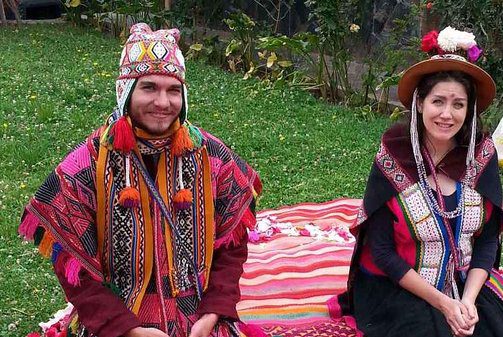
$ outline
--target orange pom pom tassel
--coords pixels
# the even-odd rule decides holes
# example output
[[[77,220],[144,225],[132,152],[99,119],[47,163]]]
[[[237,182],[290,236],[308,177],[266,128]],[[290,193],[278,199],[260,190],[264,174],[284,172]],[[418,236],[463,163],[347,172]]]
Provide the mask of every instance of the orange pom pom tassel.
[[[113,145],[114,149],[122,152],[127,153],[131,151],[134,147],[136,143],[135,137],[131,126],[125,116],[123,116],[116,121],[113,125],[110,131],[110,135],[113,140]]]
[[[193,199],[191,191],[188,189],[182,189],[176,193],[173,198],[173,202],[176,209],[179,210],[185,210],[190,208],[192,204]]]
[[[120,192],[119,197],[119,204],[124,207],[126,208],[130,208],[139,206],[140,202],[140,195],[139,191],[135,188],[131,187],[126,187]]]
[[[172,152],[175,156],[179,156],[185,153],[185,152],[194,148],[194,145],[189,135],[189,131],[188,130],[185,126],[182,126],[174,133],[172,142],[171,147]]]

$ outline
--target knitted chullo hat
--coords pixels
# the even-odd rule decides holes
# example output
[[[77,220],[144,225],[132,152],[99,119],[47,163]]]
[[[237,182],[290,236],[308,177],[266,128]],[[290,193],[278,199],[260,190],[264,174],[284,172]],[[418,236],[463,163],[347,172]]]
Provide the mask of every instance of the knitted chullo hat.
[[[125,170],[129,173],[130,165],[129,153],[135,148],[136,140],[128,113],[128,107],[131,95],[138,78],[149,75],[162,75],[174,77],[183,84],[182,96],[183,102],[179,118],[180,127],[173,133],[170,149],[175,156],[182,156],[185,152],[201,146],[201,136],[197,128],[193,127],[187,120],[188,105],[187,100],[187,91],[185,83],[185,63],[183,55],[177,43],[180,37],[179,29],[160,30],[154,31],[145,23],[139,23],[132,26],[130,30],[130,35],[125,44],[121,56],[119,66],[119,76],[116,81],[116,89],[117,107],[109,120],[108,127],[102,135],[102,143],[107,147],[125,154]],[[121,193],[119,201],[124,207],[134,207],[139,205],[139,192],[130,186],[129,179],[126,179],[126,187]],[[192,194],[184,188],[179,174],[180,191],[174,197],[175,203],[182,209],[190,206]]]
[[[177,44],[180,36],[178,29],[152,31],[148,25],[144,23],[138,23],[131,27],[130,35],[124,46],[120,60],[119,69],[120,73],[116,83],[116,91],[118,108],[121,115],[127,115],[127,105],[132,90],[137,78],[147,75],[165,75],[177,78],[180,82],[185,83],[185,62],[181,50]]]

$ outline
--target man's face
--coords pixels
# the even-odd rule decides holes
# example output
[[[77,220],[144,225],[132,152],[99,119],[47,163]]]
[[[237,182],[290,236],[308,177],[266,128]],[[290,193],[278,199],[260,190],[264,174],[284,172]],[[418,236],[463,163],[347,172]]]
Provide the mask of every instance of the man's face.
[[[150,75],[139,78],[130,99],[128,112],[135,126],[140,128],[152,135],[157,136],[163,135],[180,114],[182,105],[182,85],[180,81],[173,77],[161,75]]]

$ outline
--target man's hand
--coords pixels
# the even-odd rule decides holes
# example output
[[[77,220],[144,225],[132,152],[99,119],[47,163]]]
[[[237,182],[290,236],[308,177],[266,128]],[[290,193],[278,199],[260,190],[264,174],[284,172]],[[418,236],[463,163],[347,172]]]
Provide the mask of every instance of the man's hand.
[[[148,328],[138,327],[130,330],[125,334],[125,337],[168,337],[170,336],[160,330],[153,328]]]
[[[207,313],[200,317],[194,324],[191,329],[189,337],[208,337],[213,329],[218,320],[219,317],[220,316],[214,313]]]

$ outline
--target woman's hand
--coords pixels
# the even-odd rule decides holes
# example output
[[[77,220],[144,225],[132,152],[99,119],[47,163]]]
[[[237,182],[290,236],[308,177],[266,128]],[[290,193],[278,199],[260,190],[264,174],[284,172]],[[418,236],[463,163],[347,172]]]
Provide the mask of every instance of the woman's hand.
[[[138,327],[130,330],[123,336],[128,337],[168,337],[170,336],[160,330],[153,328],[148,328]]]
[[[208,337],[213,329],[218,320],[219,317],[220,316],[214,313],[208,313],[201,316],[194,324],[191,329],[189,337]]]
[[[469,270],[462,297],[461,302],[467,308],[467,312],[465,316],[465,320],[470,328],[461,330],[457,336],[469,336],[473,334],[476,324],[479,319],[477,309],[475,303],[477,297],[482,287],[488,276],[488,272],[483,269],[479,268],[474,268]]]
[[[459,333],[469,333],[472,326],[468,324],[469,311],[466,305],[460,301],[452,299],[438,290],[427,282],[416,272],[411,269],[405,274],[399,282],[400,286],[426,301],[427,302],[442,313],[455,336],[465,336]],[[467,300],[472,297],[466,296]]]
[[[458,334],[455,335],[457,336],[469,336],[473,335],[473,334],[476,324],[479,320],[477,309],[475,305],[474,301],[464,298],[460,301],[465,306],[467,310],[467,314],[465,316],[465,320],[470,327],[469,329],[461,329]]]
[[[465,304],[460,301],[456,300],[444,295],[441,300],[437,309],[441,311],[455,336],[464,336],[463,332],[468,332],[472,326],[468,322],[469,312],[468,314],[468,309]]]

